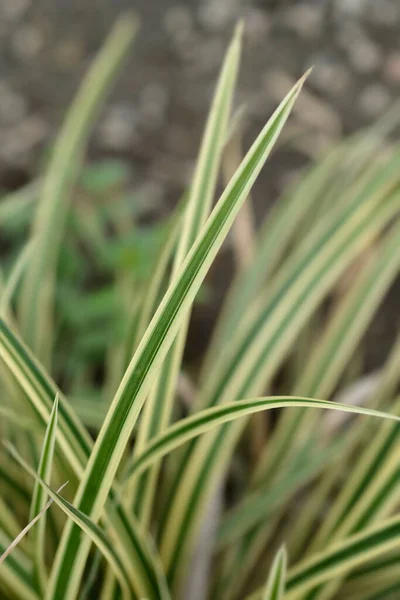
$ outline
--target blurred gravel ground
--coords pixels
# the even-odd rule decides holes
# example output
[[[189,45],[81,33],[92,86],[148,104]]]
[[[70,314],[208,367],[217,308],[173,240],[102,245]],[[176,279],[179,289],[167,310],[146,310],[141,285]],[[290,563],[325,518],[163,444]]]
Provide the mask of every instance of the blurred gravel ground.
[[[314,70],[296,115],[296,123],[312,130],[312,150],[317,151],[345,132],[352,131],[377,118],[398,94],[400,87],[400,0],[313,0],[299,2],[258,0],[189,0],[179,3],[172,0],[0,0],[0,172],[16,169],[31,171],[37,165],[42,149],[54,134],[91,57],[100,45],[116,16],[128,8],[135,10],[142,20],[141,34],[131,59],[93,137],[93,151],[123,154],[141,165],[140,174],[159,185],[159,193],[164,193],[169,186],[181,186],[188,177],[220,62],[235,21],[241,16],[246,22],[246,41],[238,103],[247,103],[250,125],[255,128],[265,119],[294,80],[311,64]]]

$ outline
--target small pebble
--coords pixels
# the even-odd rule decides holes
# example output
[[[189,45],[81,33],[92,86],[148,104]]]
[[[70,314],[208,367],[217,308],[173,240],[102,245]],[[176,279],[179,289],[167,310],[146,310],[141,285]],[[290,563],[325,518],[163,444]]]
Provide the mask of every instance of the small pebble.
[[[283,13],[281,21],[284,25],[306,40],[312,40],[319,37],[322,33],[323,15],[320,4],[312,4],[298,3],[300,4],[288,7]]]
[[[344,16],[349,16],[359,18],[363,16],[366,10],[369,0],[336,0],[335,5],[335,9],[336,15],[339,19]]]
[[[25,24],[19,27],[13,35],[11,42],[12,50],[16,58],[25,61],[35,58],[39,53],[43,47],[44,43],[44,39],[42,33],[36,26]]]
[[[0,0],[0,15],[6,20],[14,22],[20,19],[24,14],[31,4],[31,0]]]
[[[245,23],[244,32],[246,40],[256,43],[261,43],[265,41],[266,37],[269,33],[271,26],[271,19],[265,11],[262,11],[254,7],[249,7],[244,16]]]
[[[383,113],[389,106],[391,98],[388,89],[383,85],[379,83],[374,83],[367,86],[361,93],[359,99],[359,105],[361,110],[367,117],[374,118]]]
[[[294,112],[302,122],[309,126],[328,133],[336,138],[341,134],[342,130],[341,120],[339,115],[329,103],[317,97],[307,90],[303,89],[294,106]]]
[[[384,70],[385,77],[387,81],[393,84],[400,84],[400,52],[394,52],[388,56],[385,63]]]
[[[2,143],[0,146],[0,159],[9,164],[20,164],[24,163],[28,160],[30,151],[31,153],[39,143],[43,142],[48,133],[48,129],[47,125],[40,117],[34,116],[29,116],[20,123],[10,129],[0,132]]]
[[[355,71],[363,75],[370,74],[376,71],[381,67],[383,59],[382,52],[378,46],[369,40],[365,39],[353,43],[353,44],[349,49],[349,60]]]
[[[187,38],[191,33],[193,29],[193,17],[188,7],[181,5],[175,5],[168,9],[164,18],[164,27],[168,34],[175,39]]]
[[[204,0],[200,5],[198,14],[201,24],[207,29],[213,31],[219,31],[224,29],[235,21],[239,17],[241,10],[241,4],[240,0]]]
[[[27,102],[24,97],[14,91],[4,82],[0,82],[0,121],[6,125],[13,125],[19,122],[25,115],[28,109]]]
[[[165,113],[168,103],[168,94],[166,89],[159,83],[152,83],[143,88],[139,100],[139,106],[138,110],[140,114],[140,122],[145,125],[145,129],[156,129],[160,127],[164,121]]]
[[[110,106],[99,128],[98,137],[101,144],[108,149],[117,150],[126,150],[131,146],[137,123],[137,113],[135,108],[131,105],[119,103]]]
[[[354,45],[355,44],[361,42],[365,39],[365,32],[360,23],[350,20],[343,20],[338,23],[337,30],[335,33],[335,40],[340,47],[348,52],[350,52]]]
[[[341,96],[349,92],[348,91],[351,83],[351,73],[345,64],[336,60],[324,59],[320,60],[317,54],[315,61],[310,60],[310,67],[314,61],[313,67],[313,70],[310,77],[310,81],[320,92],[325,93],[331,96]]]
[[[368,18],[371,23],[389,27],[399,23],[400,17],[400,4],[398,0],[374,0],[369,3]]]
[[[79,39],[76,38],[72,39],[66,39],[59,42],[55,48],[53,54],[54,60],[58,67],[65,70],[70,70],[79,64],[85,55],[85,50],[82,41]]]

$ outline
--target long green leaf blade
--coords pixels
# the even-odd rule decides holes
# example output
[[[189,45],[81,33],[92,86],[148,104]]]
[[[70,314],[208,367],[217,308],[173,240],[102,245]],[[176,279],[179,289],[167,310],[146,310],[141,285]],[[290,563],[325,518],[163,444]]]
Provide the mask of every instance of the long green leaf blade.
[[[263,600],[283,600],[285,588],[285,584],[287,563],[287,556],[285,548],[283,547],[278,552],[274,560],[263,597]]]
[[[2,588],[11,591],[18,600],[41,600],[35,589],[31,571],[31,564],[26,560],[25,556],[20,553],[16,547],[15,549],[0,566],[0,579],[2,584]],[[10,545],[10,540],[5,537],[0,530],[0,556],[5,553]]]
[[[214,404],[256,393],[259,389],[268,384],[301,328],[346,267],[369,240],[374,238],[399,209],[400,195],[395,191],[398,179],[399,153],[385,165],[381,165],[357,183],[350,196],[351,202],[343,204],[333,217],[329,215],[313,234],[312,239],[307,239],[293,258],[278,275],[268,291],[253,303],[230,341],[226,351],[215,362],[213,370],[202,391],[202,404]],[[211,485],[222,471],[243,427],[242,423],[225,426],[214,436],[203,438],[186,453],[164,505],[161,554],[169,573],[170,581],[177,581],[184,555],[196,527]],[[177,494],[180,499],[179,507],[172,499]]]
[[[58,418],[58,444],[62,458],[71,468],[71,474],[81,478],[93,444],[91,438],[58,388],[22,341],[0,316],[0,357],[23,391],[25,400],[38,422],[42,426],[47,424],[55,396],[58,394],[61,400]],[[168,598],[164,576],[157,562],[156,554],[136,522],[129,518],[122,506],[117,503],[117,511],[112,501],[105,511],[105,522],[116,532],[115,539],[118,543],[120,552],[125,551],[135,572],[135,580],[138,595],[144,595],[150,598]],[[19,489],[15,479],[10,480],[9,468],[5,470],[0,467],[1,480],[11,487],[14,493]],[[25,499],[25,490],[21,490],[21,497]]]
[[[171,275],[172,283],[209,214],[216,187],[218,173],[229,121],[239,65],[241,50],[242,23],[237,28],[223,64],[205,130],[183,221]],[[190,316],[189,311],[181,324],[179,333],[165,360],[160,373],[145,406],[135,446],[135,454],[139,453],[149,439],[158,434],[170,421],[172,412],[176,385],[182,358]],[[154,465],[151,471],[142,476],[136,487],[135,494],[135,510],[142,522],[147,525],[150,517],[159,469],[159,465]]]
[[[112,544],[103,531],[84,514],[79,511],[72,505],[50,487],[40,475],[36,473],[20,455],[14,447],[9,446],[9,450],[14,458],[35,480],[43,490],[44,494],[50,496],[51,502],[55,502],[71,520],[79,526],[82,530],[96,545],[101,551],[103,555],[112,568],[121,586],[124,600],[129,600],[134,592],[128,575],[123,565]]]
[[[53,458],[56,439],[58,412],[58,396],[56,396],[43,442],[41,455],[37,473],[46,483],[50,484],[51,475],[53,463]],[[35,574],[38,582],[39,588],[43,592],[46,586],[47,576],[45,560],[45,548],[46,514],[44,514],[33,531],[33,537],[32,541],[34,548]],[[36,481],[33,494],[30,512],[30,519],[43,510],[47,500],[47,494],[43,487]]]
[[[154,461],[166,455],[186,442],[216,427],[239,418],[265,410],[289,407],[312,407],[378,417],[400,422],[400,417],[371,409],[329,401],[295,397],[265,397],[238,401],[210,408],[183,419],[171,426],[151,442],[137,458],[131,467],[127,475],[129,477],[136,475],[148,467]]]
[[[293,600],[300,597],[316,585],[327,582],[347,572],[348,570],[382,555],[400,546],[400,517],[397,516],[359,534],[352,536],[320,553],[314,555],[288,570],[285,600]],[[261,599],[263,592],[260,590],[249,596],[249,600]]]
[[[96,442],[76,497],[77,508],[96,521],[100,517],[127,442],[156,373],[169,349],[184,317],[189,309],[204,278],[226,236],[235,217],[240,209],[271,150],[287,118],[304,82],[303,77],[288,94],[264,128],[247,154],[241,166],[224,192],[182,266],[175,280],[164,297],[121,383]],[[48,598],[73,597],[78,587],[89,550],[89,545],[86,540],[80,540],[78,527],[67,523],[59,547],[48,590]]]

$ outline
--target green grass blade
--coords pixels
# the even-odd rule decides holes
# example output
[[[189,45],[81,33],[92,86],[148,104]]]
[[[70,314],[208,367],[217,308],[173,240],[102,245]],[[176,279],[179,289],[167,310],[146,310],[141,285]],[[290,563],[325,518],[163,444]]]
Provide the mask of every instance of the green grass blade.
[[[43,490],[44,494],[50,496],[51,502],[55,502],[63,511],[97,546],[113,570],[121,586],[124,600],[129,600],[132,596],[134,592],[128,575],[112,544],[103,531],[84,514],[79,511],[71,504],[51,488],[39,474],[37,474],[19,454],[12,445],[9,449],[15,459],[35,480]]]
[[[396,442],[397,437],[396,430],[382,428],[372,441],[367,443],[355,462],[349,480],[336,499],[328,515],[314,539],[312,546],[317,548],[334,535],[345,535],[355,527],[362,513],[362,508],[364,504],[364,514],[368,514],[368,507],[375,507],[370,516],[387,501],[390,505],[397,495],[396,474],[391,486],[386,487],[385,493],[381,494],[384,484],[379,485],[378,476],[390,482],[392,475],[396,470],[395,455],[393,456],[390,450]],[[381,378],[381,383],[373,398],[375,405],[380,405],[381,399],[394,394],[400,379],[400,372],[398,367],[400,360],[400,336],[398,336],[385,365]],[[359,440],[369,440],[371,432],[369,428],[363,428],[355,433]]]
[[[122,381],[97,439],[76,497],[77,508],[86,514],[96,522],[101,514],[128,440],[153,381],[155,374],[161,365],[204,278],[261,169],[287,119],[304,82],[303,77],[288,94],[264,128],[252,146],[234,177],[219,200],[160,305]],[[48,590],[48,598],[72,597],[79,586],[90,545],[84,540],[80,540],[79,529],[69,522],[66,526],[59,546]]]
[[[39,477],[49,484],[51,476],[57,429],[58,409],[58,396],[56,396],[48,424],[43,442],[41,455],[37,473]],[[38,581],[39,589],[43,592],[45,588],[47,580],[47,576],[45,560],[45,546],[46,514],[44,514],[33,531],[32,542],[34,549],[35,575]],[[36,481],[33,494],[30,512],[30,519],[33,519],[35,515],[41,512],[46,504],[47,498],[47,494],[43,487]]]
[[[384,521],[374,528],[370,528],[360,534],[354,535],[318,554],[314,555],[289,569],[287,577],[285,600],[293,600],[300,597],[316,585],[330,581],[346,573],[352,568],[359,566],[400,546],[400,518],[396,517]],[[264,591],[260,590],[249,596],[249,600],[261,599]]]
[[[230,337],[231,325],[235,325],[245,309],[282,261],[285,252],[291,252],[298,247],[299,229],[304,222],[305,235],[309,235],[310,229],[316,224],[316,215],[331,210],[356,178],[368,167],[372,167],[386,137],[398,123],[398,108],[383,117],[376,125],[343,142],[308,171],[274,206],[268,214],[257,236],[257,250],[252,263],[247,270],[237,276],[231,286],[213,335],[213,340],[204,361],[203,375],[207,377],[217,350]]]
[[[248,306],[252,302],[264,285],[272,276],[288,248],[289,243],[304,216],[320,199],[322,193],[331,179],[343,150],[334,151],[316,167],[311,170],[297,186],[277,202],[268,214],[257,236],[253,263],[244,271],[239,273],[231,285],[214,333],[211,345],[207,352],[202,372],[202,380],[207,378],[218,351],[229,338],[233,327],[242,317]]]
[[[49,363],[52,340],[52,328],[49,323],[51,319],[54,290],[55,271],[68,208],[71,189],[76,180],[89,134],[92,126],[131,43],[136,29],[136,22],[128,18],[118,22],[83,83],[77,96],[70,109],[55,147],[53,156],[44,179],[42,195],[35,216],[32,235],[37,239],[34,258],[23,282],[19,315],[24,338],[28,344],[45,363]]]
[[[330,468],[331,464],[336,462],[336,455],[342,455],[347,439],[340,439],[326,448],[318,448],[318,452],[313,452],[314,448],[300,448],[297,454],[297,461],[293,461],[274,479],[247,493],[239,503],[225,514],[221,520],[217,535],[217,544],[222,547],[233,542],[238,543],[238,539],[249,532],[246,544],[251,547],[249,539],[256,540],[255,526],[258,526],[264,538],[266,520],[272,521],[279,508],[284,508],[298,490],[303,487],[319,474],[322,470]],[[253,544],[259,546],[258,538]]]
[[[334,410],[385,418],[396,421],[400,421],[400,417],[366,408],[343,404],[335,402],[295,397],[266,397],[239,401],[210,408],[179,421],[167,429],[149,444],[147,448],[139,455],[127,474],[128,478],[138,474],[158,459],[192,439],[211,430],[235,419],[266,410],[288,407],[311,407]]]
[[[335,215],[329,215],[303,244],[293,258],[278,274],[267,293],[250,306],[224,352],[215,363],[203,390],[200,405],[209,405],[251,395],[268,385],[303,325],[353,259],[379,232],[399,209],[400,194],[394,192],[398,179],[399,153],[385,164],[379,166],[356,184],[349,194],[350,203],[342,203]],[[199,522],[199,517],[212,483],[223,470],[243,425],[232,424],[224,427],[217,434],[198,440],[194,456],[192,445],[185,456],[164,506],[161,553],[167,567],[171,581],[177,579],[185,551]],[[177,495],[180,499],[179,505],[171,500]]]
[[[179,237],[171,275],[171,282],[173,282],[191,247],[194,243],[209,214],[216,187],[218,174],[232,106],[232,101],[238,73],[241,50],[242,26],[241,23],[237,28],[223,64],[208,118],[190,191]],[[182,322],[177,338],[170,350],[155,384],[145,406],[135,446],[135,454],[139,453],[149,439],[156,435],[166,427],[171,419],[175,395],[175,391],[184,349],[190,316],[189,311]],[[145,525],[149,523],[159,469],[159,465],[154,465],[151,471],[143,475],[133,492],[135,499],[134,505],[136,514]]]
[[[30,351],[4,321],[0,317],[0,357],[23,391],[25,400],[28,404],[39,424],[45,427],[49,418],[54,398],[58,394],[60,398],[58,421],[58,446],[62,458],[70,466],[72,475],[80,479],[82,476],[93,445],[91,438],[76,416],[72,408],[43,368],[36,360]],[[115,530],[115,543],[118,543],[120,553],[124,552],[129,556],[135,575],[138,595],[144,595],[150,598],[167,598],[165,581],[154,552],[146,537],[120,506],[116,508],[107,506],[105,517],[108,526]],[[3,470],[0,464],[0,479],[8,486],[10,477],[9,469]],[[19,488],[14,478],[9,484],[14,493]],[[25,497],[22,488],[20,497]],[[56,451],[56,461],[59,458]]]
[[[30,431],[34,431],[38,429],[37,423],[32,419],[21,417],[18,413],[13,410],[8,408],[9,407],[0,406],[0,417],[11,422],[12,424],[16,426]]]
[[[335,499],[325,519],[315,534],[315,517],[316,505],[314,500],[308,502],[303,509],[303,521],[306,520],[305,527],[297,531],[290,545],[300,549],[307,539],[309,552],[315,551],[323,547],[327,540],[336,539],[360,528],[360,524],[378,520],[382,515],[389,514],[397,498],[397,479],[395,457],[396,432],[383,427],[371,442],[371,429],[363,425],[352,429],[347,454],[340,459],[348,462],[357,447],[363,448],[353,465],[347,482]],[[400,376],[398,365],[400,360],[400,337],[399,335],[381,375],[379,386],[371,399],[370,405],[379,406],[394,395]],[[321,495],[317,500],[319,505],[326,503],[340,478],[341,469],[337,468],[326,473],[321,483]]]
[[[21,600],[41,600],[35,589],[31,571],[31,565],[20,552],[17,547],[0,566],[0,580],[2,589],[12,592],[14,598]],[[10,544],[10,540],[5,537],[0,530],[0,556],[5,553]]]
[[[295,382],[291,393],[309,396],[326,397],[330,396],[381,302],[398,273],[400,266],[400,229],[396,226],[392,233],[388,235],[376,257],[355,281],[351,291],[325,329],[322,337],[316,343],[309,356],[303,359],[304,369],[299,381]],[[308,437],[306,430],[311,433],[316,424],[314,418],[307,418],[307,412],[286,416],[281,420],[256,468],[254,478],[256,482],[271,478],[289,450],[294,456],[298,443],[295,436],[297,432],[304,440]]]
[[[283,546],[278,552],[274,560],[262,600],[283,600],[285,589],[285,584],[287,564],[287,556],[285,548]]]
[[[350,537],[315,556],[310,557],[289,571],[287,582],[287,599],[294,598],[313,587],[317,583],[326,582],[334,578],[347,573],[352,568],[399,547],[400,541],[400,520],[398,516],[381,523],[375,527]]]

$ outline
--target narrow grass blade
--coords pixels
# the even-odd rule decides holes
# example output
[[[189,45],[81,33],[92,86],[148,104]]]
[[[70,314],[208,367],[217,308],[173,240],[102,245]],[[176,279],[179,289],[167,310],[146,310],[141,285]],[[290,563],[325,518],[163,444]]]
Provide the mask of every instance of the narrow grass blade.
[[[40,512],[33,518],[30,521],[21,531],[18,535],[9,545],[4,551],[0,557],[0,565],[6,560],[16,547],[27,534],[34,525],[42,518],[45,513],[50,507],[53,502],[52,498],[45,504]],[[63,484],[63,486],[59,488],[60,492],[66,484]],[[11,453],[12,447],[8,446]]]
[[[15,549],[0,566],[0,578],[2,590],[11,591],[14,597],[20,600],[41,600],[35,588],[31,572],[31,564],[26,560],[25,556],[20,553],[18,548]],[[10,545],[10,540],[0,532],[0,554],[4,555]]]
[[[278,552],[274,560],[262,600],[283,600],[285,589],[285,584],[287,564],[287,556],[285,548],[283,546]]]
[[[43,442],[41,455],[37,472],[39,477],[49,484],[51,476],[57,429],[58,409],[58,396],[56,396]],[[34,549],[35,573],[39,587],[43,593],[46,585],[47,577],[45,558],[45,546],[46,516],[44,513],[37,526],[33,531],[33,536],[32,541]],[[33,494],[30,512],[30,519],[32,519],[43,510],[46,504],[47,494],[43,487],[36,481]]]
[[[136,29],[136,22],[128,18],[117,23],[107,42],[95,61],[70,109],[55,147],[53,156],[44,179],[42,195],[34,218],[33,235],[36,240],[36,245],[34,258],[23,282],[19,315],[24,338],[28,344],[45,363],[49,363],[53,335],[51,321],[56,266],[68,208],[71,189],[76,180],[86,143],[92,126],[131,43]]]
[[[381,523],[375,527],[349,537],[341,543],[336,544],[317,555],[311,557],[289,571],[287,581],[287,599],[298,597],[299,593],[303,593],[313,587],[317,583],[326,582],[334,578],[347,573],[352,568],[399,547],[400,543],[400,520],[398,516]]]
[[[366,408],[315,399],[294,397],[267,397],[239,401],[210,408],[183,419],[168,428],[148,445],[143,452],[139,455],[127,474],[128,477],[136,475],[152,464],[152,462],[164,456],[188,441],[216,427],[239,418],[265,410],[288,407],[311,407],[348,412],[350,413],[368,415],[400,422],[400,417]]]
[[[255,528],[259,528],[265,538],[265,525],[267,518],[270,522],[279,516],[279,509],[284,509],[297,491],[309,483],[325,469],[329,469],[337,461],[336,457],[342,455],[347,439],[340,439],[325,448],[319,448],[315,452],[315,446],[300,448],[297,454],[297,461],[293,460],[277,477],[261,486],[247,493],[241,501],[224,515],[219,526],[216,543],[221,547],[234,543],[238,544],[241,537],[249,533],[248,544],[250,538],[255,539]]]
[[[295,382],[292,393],[310,396],[326,397],[330,396],[381,302],[398,273],[400,266],[400,228],[395,226],[370,264],[356,279],[350,292],[328,324],[320,338],[312,349],[309,356],[303,359],[305,366],[299,381]],[[254,474],[255,483],[271,477],[289,451],[294,455],[298,446],[296,432],[304,439],[308,439],[307,432],[313,431],[316,421],[305,412],[294,415],[286,415],[280,422],[264,452]]]
[[[313,547],[318,548],[334,535],[346,535],[355,527],[363,512],[368,513],[367,506],[376,506],[372,514],[381,507],[383,503],[395,501],[397,493],[396,474],[396,455],[391,453],[398,437],[396,429],[382,428],[372,441],[368,443],[355,462],[348,482],[336,499],[329,514],[312,542]],[[400,379],[399,363],[400,359],[400,337],[399,335],[389,356],[381,377],[381,384],[374,397],[374,403],[379,405],[387,393],[391,394],[395,392]],[[368,439],[370,435],[370,428],[363,428],[355,434],[359,440]],[[379,476],[384,478],[388,481],[392,480],[392,485],[384,486],[377,481]],[[368,504],[361,510],[364,502]],[[395,474],[393,479],[393,470]]]
[[[45,510],[54,502],[62,509],[65,514],[79,526],[82,530],[96,545],[101,551],[103,555],[112,568],[121,586],[124,600],[129,600],[132,596],[134,592],[128,575],[112,544],[108,539],[104,532],[85,515],[79,511],[59,494],[65,484],[55,493],[51,488],[26,462],[19,454],[14,447],[8,446],[13,457],[36,481],[43,489],[44,493],[50,496],[50,499],[45,506]],[[35,518],[35,522],[42,514]]]
[[[236,276],[229,290],[216,326],[212,341],[206,355],[202,371],[202,381],[206,380],[211,369],[216,356],[230,336],[232,329],[242,316],[267,281],[271,278],[288,248],[291,239],[305,215],[320,199],[322,193],[331,179],[343,150],[339,152],[336,150],[305,176],[303,180],[293,189],[277,202],[268,214],[256,238],[256,250],[254,254],[254,260],[250,267]]]
[[[0,317],[0,357],[23,391],[25,399],[40,425],[47,424],[55,396],[58,394],[60,398],[58,421],[58,446],[62,460],[67,462],[71,469],[72,475],[80,479],[82,476],[93,445],[91,438],[76,416],[72,408],[43,368],[37,361],[29,350],[7,324]],[[165,581],[157,560],[156,554],[136,522],[132,521],[119,504],[115,510],[114,502],[110,502],[111,506],[107,505],[104,518],[106,523],[115,533],[114,539],[120,553],[124,552],[129,557],[131,568],[135,573],[135,580],[138,595],[146,595],[150,598],[168,598]],[[25,489],[19,487],[15,477],[10,481],[10,469],[4,470],[0,464],[0,478],[3,484],[8,485],[15,495],[18,489],[22,498],[26,498]],[[60,460],[56,451],[56,461]]]
[[[160,367],[203,280],[262,167],[287,119],[304,82],[303,77],[288,94],[252,146],[234,177],[224,192],[163,299],[142,341],[131,362],[119,388],[97,439],[76,497],[77,508],[94,520],[99,520],[128,440],[153,381],[154,376]],[[89,549],[87,540],[81,540],[77,527],[68,522],[66,526],[59,546],[48,589],[48,598],[73,596],[79,586]]]
[[[236,83],[241,51],[242,23],[237,28],[223,64],[207,122],[191,187],[188,195],[187,206],[182,221],[182,226],[177,245],[171,276],[172,283],[209,215],[214,194],[231,112],[233,95]],[[168,354],[145,406],[135,446],[135,454],[141,451],[147,441],[164,429],[171,420],[176,387],[186,339],[190,313],[189,311],[182,321],[178,335]],[[159,469],[159,465],[154,465],[151,471],[143,475],[133,491],[135,512],[146,527],[151,515]]]
[[[0,498],[0,531],[2,531],[12,539],[16,538],[20,532],[21,527],[18,520],[18,516],[7,504],[3,498]],[[4,499],[7,493],[4,489]]]
[[[282,261],[285,252],[290,253],[297,249],[300,231],[304,228],[305,236],[309,235],[310,228],[314,227],[320,215],[331,210],[361,173],[373,165],[386,137],[397,124],[399,117],[398,108],[386,115],[374,126],[341,143],[325,156],[317,165],[312,167],[272,208],[268,213],[257,237],[257,248],[252,265],[244,272],[237,276],[231,286],[216,327],[212,343],[207,353],[203,373],[207,376],[218,348],[229,338],[231,329],[246,308]]]
[[[360,534],[352,536],[320,553],[316,554],[296,565],[288,571],[286,589],[285,600],[293,600],[301,597],[316,585],[330,581],[354,568],[385,554],[400,546],[400,516],[384,521],[374,528],[370,528]],[[248,600],[261,600],[264,591],[260,590],[249,596]]]

